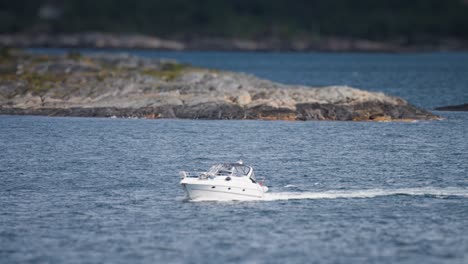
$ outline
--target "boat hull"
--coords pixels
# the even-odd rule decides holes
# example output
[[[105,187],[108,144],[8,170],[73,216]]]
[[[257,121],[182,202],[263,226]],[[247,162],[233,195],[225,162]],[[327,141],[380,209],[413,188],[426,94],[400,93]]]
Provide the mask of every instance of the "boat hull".
[[[263,188],[254,184],[251,188],[243,186],[235,186],[221,185],[193,183],[181,183],[187,195],[188,199],[196,201],[231,201],[235,200],[239,201],[254,200],[258,200],[262,198],[264,194]]]

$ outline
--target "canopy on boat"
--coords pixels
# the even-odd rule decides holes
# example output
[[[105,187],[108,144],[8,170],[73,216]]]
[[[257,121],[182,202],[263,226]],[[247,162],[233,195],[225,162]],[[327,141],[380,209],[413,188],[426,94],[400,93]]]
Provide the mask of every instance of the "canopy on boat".
[[[221,164],[217,164],[213,166],[209,169],[208,174],[212,175],[221,176],[236,176],[238,177],[249,176],[253,179],[254,179],[254,175],[251,167],[240,163],[223,163]]]

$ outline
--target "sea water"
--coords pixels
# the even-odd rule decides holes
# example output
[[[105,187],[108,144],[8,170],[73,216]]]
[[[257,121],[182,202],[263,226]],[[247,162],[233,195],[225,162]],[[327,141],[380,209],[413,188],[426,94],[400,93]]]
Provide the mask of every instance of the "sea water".
[[[438,121],[422,121],[406,123],[330,122],[155,120],[13,116],[0,116],[0,262],[61,263],[310,263],[468,263],[468,114],[460,112],[434,112],[445,119]],[[286,83],[316,85],[347,84],[401,96],[423,107],[467,102],[468,77],[466,54],[374,55],[352,54],[186,53],[148,53],[152,56],[163,56],[204,66],[244,71]],[[258,178],[264,177],[271,191],[262,200],[249,202],[188,202],[179,184],[179,170],[202,170],[217,162],[232,162],[240,159],[253,166]]]

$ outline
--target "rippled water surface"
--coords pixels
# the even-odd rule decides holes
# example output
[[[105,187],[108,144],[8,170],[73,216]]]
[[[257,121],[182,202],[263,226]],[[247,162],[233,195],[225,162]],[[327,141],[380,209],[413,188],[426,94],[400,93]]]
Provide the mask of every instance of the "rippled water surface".
[[[445,118],[441,121],[402,123],[226,121],[152,120],[0,116],[0,262],[63,263],[223,263],[227,262],[268,263],[468,263],[468,114],[436,112]],[[262,201],[246,202],[187,202],[179,185],[178,170],[204,169],[219,161],[235,161],[241,159],[255,167],[257,177],[265,176],[271,192]],[[294,79],[296,71],[283,67],[284,75]],[[421,105],[431,105],[439,99],[421,100]],[[460,89],[458,96],[462,101],[466,90]],[[466,87],[468,82],[462,78],[461,86]],[[439,79],[446,73],[437,71]]]

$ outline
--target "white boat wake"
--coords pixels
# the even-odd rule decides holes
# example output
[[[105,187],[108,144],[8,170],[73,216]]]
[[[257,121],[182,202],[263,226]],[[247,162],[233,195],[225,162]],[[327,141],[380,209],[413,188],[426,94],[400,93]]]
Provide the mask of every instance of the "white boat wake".
[[[451,196],[462,197],[468,197],[468,188],[449,187],[445,188],[423,187],[419,188],[409,188],[387,189],[375,189],[353,190],[332,190],[321,192],[273,192],[265,193],[264,197],[257,200],[269,201],[282,200],[316,199],[328,199],[351,198],[371,198],[375,197],[399,195],[416,196],[428,196],[436,198],[443,198]]]

